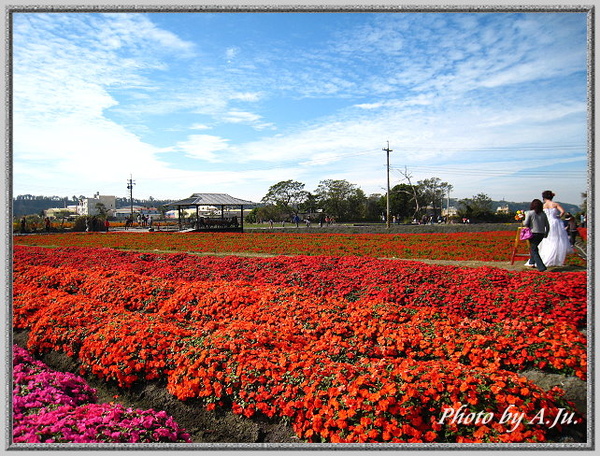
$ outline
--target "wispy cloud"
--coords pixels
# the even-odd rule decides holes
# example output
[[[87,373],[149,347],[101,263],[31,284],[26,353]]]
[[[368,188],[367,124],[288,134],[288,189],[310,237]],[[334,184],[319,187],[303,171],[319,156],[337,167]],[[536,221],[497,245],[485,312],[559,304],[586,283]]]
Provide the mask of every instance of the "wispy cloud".
[[[14,56],[14,145],[15,185],[21,186],[40,173],[56,180],[68,175],[76,188],[89,182],[118,185],[131,171],[165,183],[165,194],[201,175],[203,182],[253,185],[256,193],[264,193],[275,177],[313,179],[342,175],[375,191],[381,178],[381,149],[389,139],[394,150],[394,166],[445,165],[450,169],[458,160],[480,162],[494,157],[494,147],[502,147],[503,158],[525,168],[522,151],[529,150],[531,160],[585,159],[585,152],[578,148],[585,145],[586,32],[582,15],[509,13],[449,14],[427,13],[371,14],[348,16],[340,23],[317,15],[318,27],[304,15],[286,15],[289,34],[281,35],[255,24],[244,29],[218,27],[222,16],[212,18],[214,30],[190,27],[181,31],[173,18],[165,16],[158,22],[152,14],[49,14],[38,13],[15,15]],[[84,163],[91,157],[102,157],[102,162],[90,169]],[[31,170],[43,161],[47,173]],[[532,152],[528,147],[537,144],[548,146]],[[215,164],[226,164],[227,171],[215,170]]]
[[[203,124],[195,124],[189,127],[192,130],[206,130],[211,129],[211,127]]]
[[[173,150],[182,151],[186,156],[211,162],[216,162],[225,161],[216,153],[228,150],[228,140],[216,136],[208,135],[190,135],[187,140],[176,144]]]

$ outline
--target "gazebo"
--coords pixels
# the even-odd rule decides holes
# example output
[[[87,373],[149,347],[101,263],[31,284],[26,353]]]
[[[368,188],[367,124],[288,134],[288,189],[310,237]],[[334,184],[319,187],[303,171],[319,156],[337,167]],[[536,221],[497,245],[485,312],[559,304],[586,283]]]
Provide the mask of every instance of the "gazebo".
[[[243,231],[243,216],[244,206],[248,207],[252,207],[258,204],[250,201],[239,199],[223,193],[194,193],[190,197],[164,205],[167,207],[176,207],[178,211],[179,228],[182,229],[182,210],[185,208],[196,208],[196,220],[194,230],[236,231]],[[212,217],[203,217],[199,215],[199,206],[209,206],[220,207],[222,215],[218,218]],[[240,208],[240,213],[239,222],[236,216],[225,218],[224,213],[226,208]]]

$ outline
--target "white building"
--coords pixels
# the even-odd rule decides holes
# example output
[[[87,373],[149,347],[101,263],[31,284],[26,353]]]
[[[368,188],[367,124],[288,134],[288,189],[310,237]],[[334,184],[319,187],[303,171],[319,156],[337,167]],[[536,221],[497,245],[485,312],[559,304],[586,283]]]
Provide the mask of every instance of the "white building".
[[[134,220],[139,215],[151,216],[154,218],[159,217],[161,214],[157,208],[137,205],[133,205],[133,212]],[[114,211],[114,217],[121,221],[130,217],[132,213],[132,206],[124,206]]]
[[[458,214],[458,210],[456,207],[452,206],[446,208],[442,208],[442,216],[447,217],[457,216]]]
[[[496,210],[497,213],[509,213],[510,211],[508,204],[504,204],[504,205],[499,206]]]
[[[44,215],[47,217],[52,218],[56,218],[60,213],[61,217],[66,211],[72,215],[77,215],[78,207],[77,205],[71,205],[61,208],[50,208],[44,211]]]
[[[79,205],[77,207],[77,213],[80,215],[98,215],[100,212],[97,207],[102,204],[106,210],[109,216],[113,216],[116,209],[116,196],[99,195],[95,198],[84,198],[79,201]]]

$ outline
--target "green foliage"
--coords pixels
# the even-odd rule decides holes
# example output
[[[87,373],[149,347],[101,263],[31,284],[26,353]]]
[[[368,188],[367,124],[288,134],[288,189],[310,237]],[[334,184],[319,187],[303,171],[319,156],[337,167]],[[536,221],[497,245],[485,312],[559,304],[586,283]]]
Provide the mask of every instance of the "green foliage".
[[[458,210],[459,216],[469,218],[472,222],[473,220],[484,221],[490,221],[494,219],[495,215],[492,209],[492,201],[490,197],[482,192],[470,198],[466,198],[459,201],[459,208]]]
[[[417,182],[419,196],[422,202],[421,206],[425,207],[430,206],[434,216],[440,215],[443,204],[443,198],[448,195],[453,188],[453,186],[446,182],[442,182],[440,178],[434,177]]]
[[[416,208],[422,205],[422,202],[420,201],[415,201],[415,195],[418,200],[420,194],[419,187],[406,184],[400,184],[393,187],[390,191],[390,212],[392,216],[396,216],[402,221],[411,221],[415,216]],[[386,203],[386,197],[382,195],[381,200],[383,211],[385,211]],[[417,206],[417,202],[420,204]]]
[[[290,214],[280,206],[274,205],[268,205],[254,209],[256,210],[254,215],[256,222],[272,220],[275,222],[286,220],[290,220],[291,218]]]
[[[360,220],[365,218],[367,197],[361,189],[345,180],[335,180],[329,179],[321,181],[314,193],[316,202],[319,208],[326,214],[332,216],[338,221]]]
[[[76,218],[74,224],[73,231],[79,232],[92,231],[105,231],[105,219],[98,216],[81,216]]]
[[[307,201],[309,193],[304,190],[305,184],[291,180],[286,180],[273,185],[269,189],[262,202],[270,206],[274,206],[278,209],[275,214],[271,208],[268,217],[261,218],[273,218],[274,215],[277,219],[290,218],[294,215],[298,214],[301,205]]]

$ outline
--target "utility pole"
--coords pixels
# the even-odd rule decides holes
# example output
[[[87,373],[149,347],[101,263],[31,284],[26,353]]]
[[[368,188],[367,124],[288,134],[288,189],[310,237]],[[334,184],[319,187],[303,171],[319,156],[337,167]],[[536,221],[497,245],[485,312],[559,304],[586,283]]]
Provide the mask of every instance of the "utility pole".
[[[387,148],[384,148],[381,150],[386,151],[387,155],[387,198],[386,221],[386,228],[389,229],[390,227],[390,181],[389,172],[390,168],[389,159],[389,153],[393,151],[389,148],[389,141],[387,141]]]
[[[130,200],[131,214],[131,218],[132,222],[134,219],[133,212],[133,195],[132,197],[133,189],[133,185],[135,185],[135,183],[132,179],[132,177],[130,174],[130,178],[127,182],[127,188],[130,192]]]

